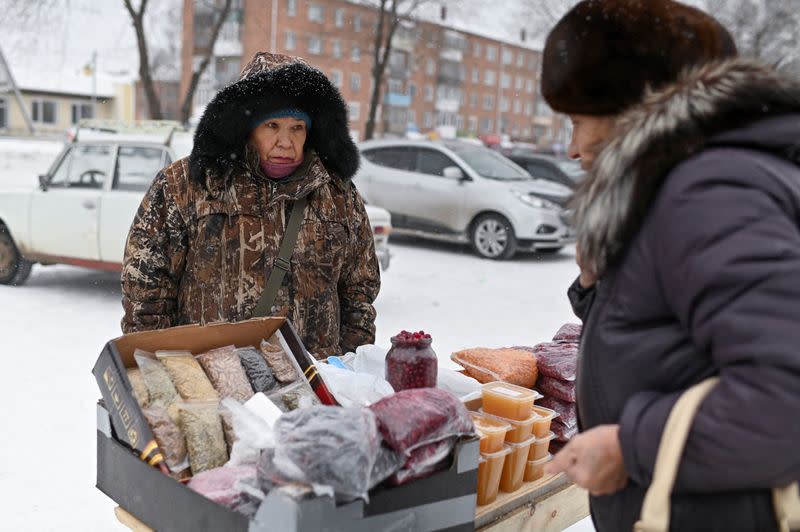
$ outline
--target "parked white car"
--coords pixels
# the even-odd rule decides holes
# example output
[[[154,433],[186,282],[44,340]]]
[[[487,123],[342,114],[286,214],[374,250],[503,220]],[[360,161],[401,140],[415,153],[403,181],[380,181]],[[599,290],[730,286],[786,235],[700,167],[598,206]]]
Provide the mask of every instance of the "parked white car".
[[[435,142],[398,139],[367,141],[360,144],[362,159],[361,169],[354,179],[365,200],[390,211],[394,232],[469,244],[478,255],[492,259],[509,259],[518,251],[556,252],[575,238],[566,222],[564,207],[572,192],[569,188],[553,182],[535,178],[522,168],[493,150],[458,140]]]
[[[179,128],[176,123],[160,122],[148,127],[116,127],[112,124],[80,129],[75,141],[67,143],[46,174],[39,176],[40,186],[31,190],[13,191],[0,191],[0,284],[20,285],[28,278],[33,264],[68,264],[103,270],[120,271],[127,237],[132,221],[146,191],[158,171],[191,151],[191,132]],[[383,268],[388,269],[390,258],[387,241],[391,228],[389,212],[374,206],[368,206],[367,211],[375,237],[376,250]]]

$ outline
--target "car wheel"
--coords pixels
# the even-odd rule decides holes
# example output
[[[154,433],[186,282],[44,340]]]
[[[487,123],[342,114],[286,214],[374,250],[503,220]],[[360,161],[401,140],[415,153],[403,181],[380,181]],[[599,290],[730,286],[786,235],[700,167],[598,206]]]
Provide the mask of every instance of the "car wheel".
[[[485,214],[476,219],[471,228],[470,240],[472,249],[482,257],[497,260],[506,260],[512,258],[517,250],[517,241],[513,228],[506,218],[497,214]]]
[[[0,284],[18,286],[23,284],[27,279],[31,272],[32,264],[21,256],[12,238],[7,229],[4,225],[0,225]]]

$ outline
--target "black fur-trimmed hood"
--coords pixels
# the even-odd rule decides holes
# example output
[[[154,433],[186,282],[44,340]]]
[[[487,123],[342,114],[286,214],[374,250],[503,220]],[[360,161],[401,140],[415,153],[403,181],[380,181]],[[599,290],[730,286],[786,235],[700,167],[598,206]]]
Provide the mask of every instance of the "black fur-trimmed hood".
[[[736,59],[707,65],[689,71],[674,84],[654,93],[648,93],[642,102],[619,116],[614,133],[597,159],[590,175],[577,191],[572,203],[580,253],[585,264],[601,276],[619,259],[640,227],[664,179],[673,168],[718,139],[736,138],[736,131],[756,122],[773,117],[800,113],[800,81],[754,60]],[[766,139],[762,137],[747,139],[747,144],[765,144],[774,149],[800,143],[800,136],[792,140],[783,138],[770,142]]]
[[[253,120],[272,111],[285,108],[299,108],[311,115],[312,123],[306,142],[306,150],[315,150],[326,169],[335,178],[348,180],[357,172],[359,163],[358,151],[349,133],[346,104],[339,92],[323,73],[299,58],[262,52],[257,54],[243,70],[239,79],[219,92],[206,107],[195,132],[193,149],[189,157],[190,172],[192,179],[204,187],[226,181],[233,171],[246,163],[246,147]]]

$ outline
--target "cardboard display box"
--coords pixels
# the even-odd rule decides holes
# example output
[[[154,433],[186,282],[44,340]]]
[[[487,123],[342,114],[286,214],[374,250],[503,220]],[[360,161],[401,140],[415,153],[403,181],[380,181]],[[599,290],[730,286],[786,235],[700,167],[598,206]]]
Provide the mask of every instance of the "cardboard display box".
[[[252,520],[203,497],[143,461],[154,459],[152,434],[131,391],[125,368],[134,366],[133,352],[136,348],[152,351],[163,349],[187,349],[196,353],[231,344],[238,346],[256,345],[279,329],[294,356],[309,356],[290,324],[283,318],[262,318],[237,323],[189,326],[130,334],[107,342],[93,370],[104,400],[98,406],[97,453],[97,487],[145,524],[159,531],[246,531],[257,532],[271,530],[305,531],[318,530],[363,532],[386,529],[427,531],[432,530],[461,531],[474,530],[479,446],[478,439],[463,440],[457,445],[453,462],[447,470],[403,486],[372,490],[369,505],[359,500],[338,507],[329,496],[296,501],[276,493],[269,494]]]

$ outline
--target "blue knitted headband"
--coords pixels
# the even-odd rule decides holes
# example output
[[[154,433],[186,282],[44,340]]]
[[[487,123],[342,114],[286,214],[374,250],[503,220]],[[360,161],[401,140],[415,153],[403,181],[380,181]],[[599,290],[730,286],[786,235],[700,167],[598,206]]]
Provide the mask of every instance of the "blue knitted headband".
[[[275,118],[279,118],[292,117],[304,121],[307,129],[311,129],[312,121],[309,115],[304,111],[297,109],[286,108],[270,112],[258,118],[251,123],[251,131],[268,120]]]

